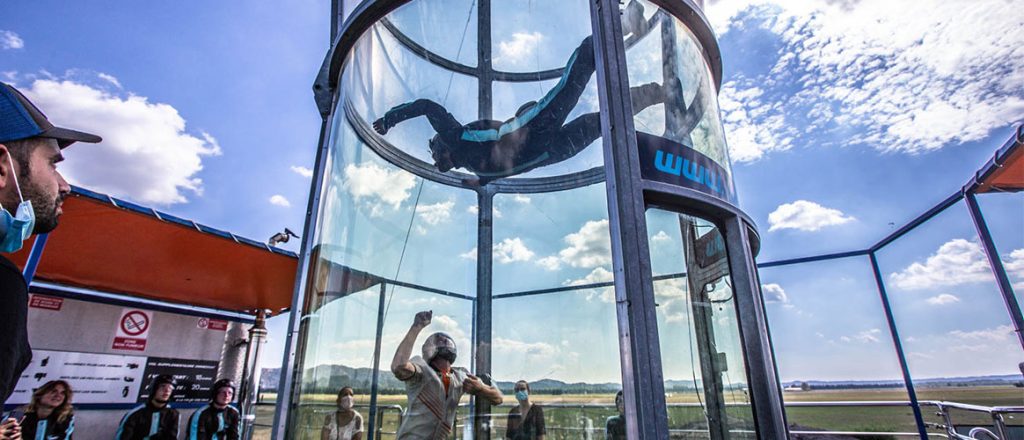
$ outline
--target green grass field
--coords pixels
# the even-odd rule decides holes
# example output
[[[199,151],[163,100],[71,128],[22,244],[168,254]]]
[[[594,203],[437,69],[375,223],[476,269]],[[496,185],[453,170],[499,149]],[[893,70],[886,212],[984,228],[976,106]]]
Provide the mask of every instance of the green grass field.
[[[788,423],[817,430],[883,432],[916,432],[915,425],[910,407],[820,407],[812,408],[788,407],[787,412]],[[549,439],[581,439],[585,431],[590,431],[595,439],[602,439],[605,420],[614,413],[612,395],[581,394],[577,395],[533,395],[535,402],[545,406],[545,417]],[[917,388],[918,400],[942,400],[986,406],[1024,406],[1024,389],[1011,387],[953,387],[949,388]],[[803,392],[788,392],[783,395],[786,402],[865,401],[907,401],[906,391],[901,388],[838,390],[815,390]],[[670,428],[680,431],[673,438],[706,438],[706,435],[693,434],[687,435],[684,431],[707,429],[701,406],[688,406],[699,402],[694,393],[672,393],[668,396]],[[305,397],[298,411],[299,434],[295,440],[318,439],[325,415],[332,411],[333,395],[314,395]],[[749,406],[738,405],[729,407],[730,427],[738,430],[751,429]],[[398,411],[387,411],[382,418],[381,439],[392,440],[398,424]],[[954,415],[954,423],[986,424],[992,422],[987,416],[957,411]],[[497,439],[504,435],[505,417],[510,407],[506,405],[495,410],[492,421]],[[257,424],[271,425],[274,406],[259,406],[257,414]],[[378,405],[405,405],[405,397],[400,395],[380,395]],[[934,415],[935,407],[925,407],[923,411],[926,422],[941,423],[941,419]],[[269,439],[269,428],[259,428],[254,438],[262,440]],[[1009,424],[1024,425],[1020,417],[1006,419]],[[461,424],[469,410],[464,408],[459,418]],[[273,401],[274,395],[263,394],[264,401]],[[880,439],[893,437],[872,436],[864,438]],[[726,397],[743,398],[726,392]],[[369,417],[363,409],[364,421]],[[586,405],[600,405],[604,407],[579,406]],[[455,438],[463,437],[460,430]],[[356,404],[367,404],[366,400]],[[737,433],[736,438],[744,438]]]

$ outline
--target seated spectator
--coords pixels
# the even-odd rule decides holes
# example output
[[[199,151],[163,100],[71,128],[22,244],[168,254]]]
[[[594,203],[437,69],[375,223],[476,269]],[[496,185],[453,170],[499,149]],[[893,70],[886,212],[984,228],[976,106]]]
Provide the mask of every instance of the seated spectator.
[[[22,430],[21,435],[23,439],[43,439],[66,440],[71,439],[75,427],[72,400],[73,393],[69,384],[61,379],[48,382],[34,391],[30,402],[26,410],[24,418],[21,423]]]
[[[325,420],[321,435],[321,440],[362,440],[363,426],[363,419],[361,415],[353,409],[354,403],[354,392],[352,388],[347,386],[340,389],[336,401],[338,410],[327,416]]]
[[[511,409],[508,414],[505,438],[515,440],[544,440],[546,432],[542,406],[531,403],[529,399],[529,384],[524,380],[519,380],[514,387],[515,397],[519,404]]]
[[[190,418],[186,436],[186,440],[240,440],[240,413],[230,405],[233,400],[235,392],[235,386],[231,380],[225,378],[217,381],[211,388],[211,399],[208,405],[196,410]]]
[[[146,403],[135,408],[124,416],[115,435],[115,440],[174,440],[178,439],[179,414],[176,409],[169,407],[177,384],[176,380],[170,375],[163,374],[157,376],[150,385],[149,396]]]
[[[619,415],[613,416],[608,418],[606,424],[606,439],[611,440],[626,440],[626,428],[625,409],[623,391],[619,390],[615,397],[615,405]]]

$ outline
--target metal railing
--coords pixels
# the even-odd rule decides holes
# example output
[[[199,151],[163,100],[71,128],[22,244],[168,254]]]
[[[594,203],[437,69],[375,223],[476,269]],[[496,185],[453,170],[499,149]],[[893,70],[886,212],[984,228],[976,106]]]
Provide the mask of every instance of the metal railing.
[[[382,435],[387,435],[392,436],[397,435],[397,431],[384,431],[384,417],[393,411],[397,418],[396,427],[401,425],[403,413],[403,406],[397,405],[377,405],[373,439],[380,439]],[[325,416],[336,411],[335,405],[326,404],[315,404],[307,406],[325,407],[321,409],[314,410],[314,414],[319,414]],[[274,424],[258,423],[254,423],[253,426],[259,428],[274,428]],[[354,409],[362,409],[369,412],[371,406],[363,404],[352,405]],[[276,406],[276,403],[258,402],[256,406],[272,407]],[[308,429],[320,429],[322,426],[310,426],[304,427]]]

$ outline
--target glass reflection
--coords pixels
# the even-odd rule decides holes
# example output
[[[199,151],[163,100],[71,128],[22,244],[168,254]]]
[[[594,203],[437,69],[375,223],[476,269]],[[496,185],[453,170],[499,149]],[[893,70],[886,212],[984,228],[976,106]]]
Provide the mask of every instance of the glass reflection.
[[[703,219],[658,209],[648,209],[647,216],[655,297],[658,305],[658,321],[670,432],[686,438],[735,439],[756,438],[748,390],[746,364],[740,339],[736,307],[722,235],[717,227]]]

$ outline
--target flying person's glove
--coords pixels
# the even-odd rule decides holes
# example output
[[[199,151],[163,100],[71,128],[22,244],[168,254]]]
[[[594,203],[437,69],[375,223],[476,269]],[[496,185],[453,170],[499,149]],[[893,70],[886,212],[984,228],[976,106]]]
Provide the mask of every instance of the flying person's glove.
[[[382,117],[373,122],[373,127],[376,132],[384,136],[396,123],[393,117],[391,117],[391,112],[389,111]]]

